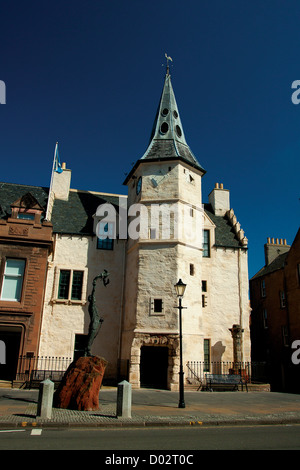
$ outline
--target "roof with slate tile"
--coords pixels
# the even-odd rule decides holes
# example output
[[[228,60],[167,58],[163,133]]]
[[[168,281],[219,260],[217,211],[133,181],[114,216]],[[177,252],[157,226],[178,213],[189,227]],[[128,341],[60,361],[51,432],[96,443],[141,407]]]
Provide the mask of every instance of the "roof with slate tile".
[[[69,193],[69,197],[67,201],[56,199],[54,203],[51,220],[54,233],[81,235],[94,235],[93,229],[94,221],[93,217],[99,205],[106,203],[111,203],[118,212],[119,199],[118,195],[76,190],[71,189]],[[5,219],[11,216],[11,204],[22,196],[27,193],[31,193],[36,199],[46,212],[49,188],[0,182],[0,218]],[[210,204],[204,204],[206,214],[216,226],[215,233],[215,245],[220,247],[235,248],[239,248],[241,245],[233,230],[229,220],[225,217],[215,215]]]
[[[287,256],[289,252],[285,252],[277,256],[269,265],[265,266],[252,277],[251,280],[264,276],[281,269],[284,267]]]
[[[60,233],[88,235],[93,233],[93,216],[96,212],[99,205],[106,203],[109,203],[113,205],[117,211],[118,209],[119,197],[117,196],[85,191],[70,190],[68,201],[60,200],[55,200],[51,218],[54,232]]]
[[[204,204],[204,208],[205,212],[211,220],[216,226],[215,231],[215,246],[220,247],[233,248],[237,248],[241,247],[241,244],[236,236],[236,235],[230,222],[226,216],[216,216],[213,212],[213,210],[210,204]]]
[[[107,202],[113,204],[117,211],[118,207],[119,197],[115,195],[85,191],[79,191],[71,189],[69,193],[69,199],[66,201],[56,199],[54,203],[51,220],[54,232],[59,233],[89,235],[93,235],[93,216],[96,212],[98,206]],[[0,218],[5,219],[11,216],[11,204],[21,197],[25,194],[29,193],[33,195],[46,212],[48,198],[49,188],[0,182]]]
[[[41,187],[0,182],[0,218],[5,219],[11,216],[11,205],[20,198],[29,192],[35,198],[43,209],[46,210],[49,188]]]

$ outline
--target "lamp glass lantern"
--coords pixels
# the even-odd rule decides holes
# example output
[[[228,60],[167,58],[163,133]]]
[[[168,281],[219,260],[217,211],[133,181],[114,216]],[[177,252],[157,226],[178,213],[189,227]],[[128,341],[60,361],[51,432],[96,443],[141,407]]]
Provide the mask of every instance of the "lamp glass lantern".
[[[177,296],[182,298],[184,295],[186,287],[186,284],[183,283],[181,279],[180,278],[176,285],[175,286]]]

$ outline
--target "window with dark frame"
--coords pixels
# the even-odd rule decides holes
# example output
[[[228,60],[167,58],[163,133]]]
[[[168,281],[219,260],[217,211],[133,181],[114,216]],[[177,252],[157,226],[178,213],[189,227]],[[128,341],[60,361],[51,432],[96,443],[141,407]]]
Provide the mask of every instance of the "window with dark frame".
[[[260,286],[261,292],[261,297],[265,298],[266,297],[266,293],[265,280],[263,280],[265,279],[261,280]]]
[[[204,361],[203,368],[204,372],[209,372],[210,370],[210,339],[204,339]]]
[[[284,291],[280,291],[280,306],[281,308],[285,308],[286,306],[285,292]]]
[[[266,309],[263,309],[263,326],[265,329],[268,328],[268,324],[267,311]]]
[[[69,270],[61,269],[60,272],[58,290],[58,299],[63,300],[71,300],[78,301],[82,300],[83,273],[83,271],[75,270]]]
[[[203,257],[210,257],[210,231],[208,230],[203,230]]]
[[[61,270],[60,273],[59,283],[58,292],[58,299],[68,299],[69,297],[69,290],[71,271],[69,270]]]

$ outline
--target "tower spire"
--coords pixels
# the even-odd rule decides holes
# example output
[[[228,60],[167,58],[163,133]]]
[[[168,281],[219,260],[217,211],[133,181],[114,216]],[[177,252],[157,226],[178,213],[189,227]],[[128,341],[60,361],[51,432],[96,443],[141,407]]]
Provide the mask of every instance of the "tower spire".
[[[169,63],[173,59],[165,53],[167,64],[165,80],[152,130],[149,144],[147,149],[144,154],[136,163],[128,175],[124,184],[128,181],[138,165],[145,161],[152,161],[171,160],[178,159],[183,161],[205,174],[206,172],[197,160],[186,141],[171,81],[170,68]]]

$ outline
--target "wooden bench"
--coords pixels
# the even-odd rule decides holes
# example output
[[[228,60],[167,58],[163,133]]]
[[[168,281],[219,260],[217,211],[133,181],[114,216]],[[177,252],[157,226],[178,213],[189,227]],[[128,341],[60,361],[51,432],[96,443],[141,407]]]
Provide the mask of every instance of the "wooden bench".
[[[206,389],[210,391],[218,389],[224,389],[228,390],[229,389],[233,391],[239,389],[240,384],[243,390],[244,385],[248,393],[247,382],[242,379],[241,375],[233,374],[206,374]]]

